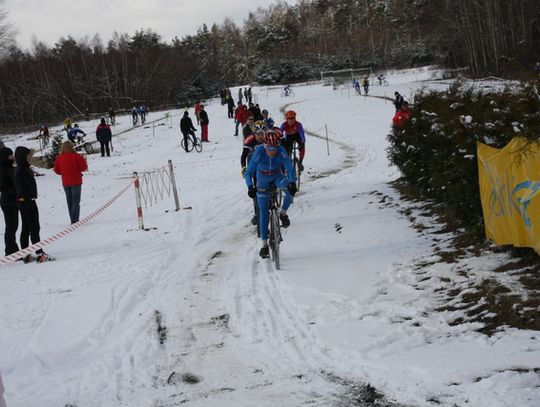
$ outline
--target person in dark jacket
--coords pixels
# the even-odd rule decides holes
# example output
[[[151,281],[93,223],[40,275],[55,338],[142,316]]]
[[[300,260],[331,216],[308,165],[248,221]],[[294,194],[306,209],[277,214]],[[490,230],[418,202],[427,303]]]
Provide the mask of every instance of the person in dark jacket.
[[[62,184],[65,192],[71,224],[73,224],[79,221],[80,203],[82,184],[82,173],[88,169],[87,163],[83,156],[76,152],[71,141],[67,141],[62,144],[60,153],[57,157],[54,164],[54,169],[55,173],[61,175],[62,179]]]
[[[101,118],[101,121],[96,130],[96,135],[97,139],[100,143],[101,149],[101,157],[105,157],[105,152],[109,158],[110,154],[110,149],[109,145],[112,139],[112,133],[109,125],[106,124],[105,118]]]
[[[201,127],[201,136],[202,142],[208,142],[208,128],[209,120],[207,112],[204,109],[204,105],[201,105],[199,114],[199,118]]]
[[[402,95],[400,95],[400,93],[396,91],[394,94],[395,96],[394,104],[396,109],[396,112],[399,112],[404,101],[404,99]]]
[[[188,111],[185,111],[181,120],[180,121],[180,128],[181,132],[183,135],[184,143],[184,147],[186,152],[189,152],[188,147],[188,138],[190,134],[194,137],[195,137],[195,132],[196,130],[190,117]]]
[[[29,247],[29,238],[33,244],[40,242],[40,234],[39,211],[36,203],[37,195],[37,187],[32,169],[30,167],[30,162],[34,151],[22,146],[18,146],[15,151],[15,161],[17,166],[14,170],[14,181],[16,192],[17,205],[21,215],[21,224],[20,245],[21,249]],[[40,263],[49,260],[53,260],[53,258],[47,254],[40,248],[35,252],[36,256],[35,260]],[[23,260],[27,262],[34,260],[32,255],[27,255]]]
[[[18,252],[19,248],[16,242],[16,234],[18,227],[18,220],[19,216],[17,207],[16,192],[13,176],[14,173],[13,168],[14,159],[13,152],[10,148],[5,147],[0,149],[0,205],[4,215],[5,225],[4,239],[5,245],[5,256]]]
[[[228,114],[228,118],[234,118],[235,107],[233,98],[230,95],[230,90],[229,92],[229,97],[227,98]]]

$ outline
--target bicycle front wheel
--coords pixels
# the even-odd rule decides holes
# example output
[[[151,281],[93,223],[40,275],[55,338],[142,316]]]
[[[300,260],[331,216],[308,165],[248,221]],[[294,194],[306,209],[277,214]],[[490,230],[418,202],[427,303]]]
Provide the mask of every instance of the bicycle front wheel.
[[[295,157],[293,163],[296,175],[296,183],[297,191],[301,190],[300,189],[301,179],[301,172],[299,166],[299,162],[298,158]]]
[[[195,150],[200,153],[201,152],[202,152],[203,147],[201,139],[197,137],[195,137],[195,141],[194,146]]]
[[[278,209],[272,209],[270,213],[270,245],[273,259],[275,263],[277,270],[280,270],[280,254],[279,247],[281,239],[280,227],[279,220]]]
[[[84,149],[85,150],[87,154],[92,154],[94,153],[94,149],[92,145],[88,142],[83,145]]]

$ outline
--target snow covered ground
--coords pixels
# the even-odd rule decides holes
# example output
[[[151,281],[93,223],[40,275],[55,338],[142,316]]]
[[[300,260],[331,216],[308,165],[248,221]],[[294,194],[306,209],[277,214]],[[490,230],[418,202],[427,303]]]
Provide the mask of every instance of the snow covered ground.
[[[182,210],[176,212],[170,197],[144,212],[146,231],[138,231],[134,195],[131,188],[92,222],[44,249],[59,259],[55,262],[25,265],[18,262],[1,267],[0,302],[0,367],[8,407],[223,406],[358,406],[362,385],[368,383],[387,398],[382,405],[427,406],[538,406],[540,402],[540,347],[537,332],[505,328],[489,338],[475,331],[477,324],[450,324],[455,314],[433,311],[442,305],[435,291],[456,277],[453,264],[439,263],[432,252],[433,236],[418,233],[402,210],[408,207],[387,184],[400,175],[386,160],[386,137],[394,111],[391,102],[318,85],[295,87],[295,99],[281,98],[279,89],[254,88],[257,102],[281,123],[280,109],[290,105],[309,132],[305,164],[308,177],[290,210],[291,227],[284,231],[281,271],[258,257],[259,244],[251,219],[251,206],[240,171],[241,140],[233,136],[234,124],[218,101],[209,102],[210,131],[202,154],[180,150],[179,111],[172,112],[173,121],[162,112],[151,112],[148,123],[114,138],[113,157],[88,156],[90,170],[84,177],[81,218],[96,210],[129,183],[132,172],[164,167],[170,158],[174,163]],[[42,239],[50,236],[70,224],[60,178],[51,171],[39,169],[45,176],[37,178]],[[372,86],[371,95],[390,96],[398,89],[407,99],[430,75],[423,69],[389,76],[390,87]],[[496,257],[468,259],[468,266],[488,273]],[[32,145],[27,136],[5,138],[7,146]],[[129,116],[120,116],[114,132],[131,128]],[[92,136],[96,122],[79,124]],[[438,228],[430,219],[418,214],[423,223]],[[328,153],[324,137],[326,125],[330,140]]]

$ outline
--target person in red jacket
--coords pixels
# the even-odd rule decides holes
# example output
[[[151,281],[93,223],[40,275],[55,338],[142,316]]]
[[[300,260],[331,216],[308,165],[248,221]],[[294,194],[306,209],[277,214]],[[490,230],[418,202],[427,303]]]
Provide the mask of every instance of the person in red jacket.
[[[57,157],[54,164],[54,172],[61,175],[62,183],[66,196],[69,214],[72,225],[79,221],[81,191],[82,183],[82,173],[88,169],[86,160],[79,154],[75,150],[71,141],[67,141],[62,144],[60,153]]]
[[[403,102],[403,103],[400,109],[395,114],[393,118],[393,124],[396,128],[400,130],[403,129],[405,122],[407,122],[410,118],[410,111],[407,102]]]
[[[201,103],[200,101],[196,101],[194,107],[194,113],[196,117],[197,123],[199,125],[200,125],[200,121],[199,114],[201,110]]]

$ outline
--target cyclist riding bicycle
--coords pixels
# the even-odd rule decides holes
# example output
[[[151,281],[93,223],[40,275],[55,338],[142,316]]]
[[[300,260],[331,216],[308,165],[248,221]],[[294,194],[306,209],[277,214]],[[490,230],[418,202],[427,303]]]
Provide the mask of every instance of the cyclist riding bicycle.
[[[265,258],[269,258],[268,233],[269,188],[272,183],[279,188],[285,189],[285,196],[280,213],[280,218],[283,228],[290,226],[290,221],[286,212],[292,203],[292,197],[296,194],[295,173],[291,161],[285,150],[280,144],[281,135],[278,129],[270,129],[265,133],[263,144],[256,147],[248,165],[245,175],[245,180],[248,187],[248,196],[252,198],[256,197],[259,210],[259,231],[262,242],[262,246],[259,252],[260,257]],[[256,176],[256,187],[253,183],[253,176]]]
[[[49,145],[50,137],[50,133],[47,125],[45,124],[43,124],[40,129],[38,136],[38,138],[41,138],[42,140],[43,146],[47,146]]]
[[[83,137],[87,134],[79,128],[78,124],[74,124],[73,126],[74,127],[69,130],[67,135],[69,140],[75,145],[83,141]],[[84,136],[78,136],[78,134],[82,134]]]
[[[137,107],[133,106],[132,110],[131,114],[132,113],[133,124],[136,124],[138,121],[138,111]]]
[[[305,132],[302,124],[296,120],[296,112],[291,110],[290,110],[285,113],[286,120],[280,127],[284,139],[282,143],[290,158],[295,140],[298,144],[299,150],[299,170],[304,171],[303,162],[305,151]]]
[[[288,84],[283,88],[284,94],[286,97],[289,96],[291,90],[291,86]]]
[[[116,117],[115,111],[111,106],[109,109],[109,117],[111,125],[115,125],[115,115]]]

